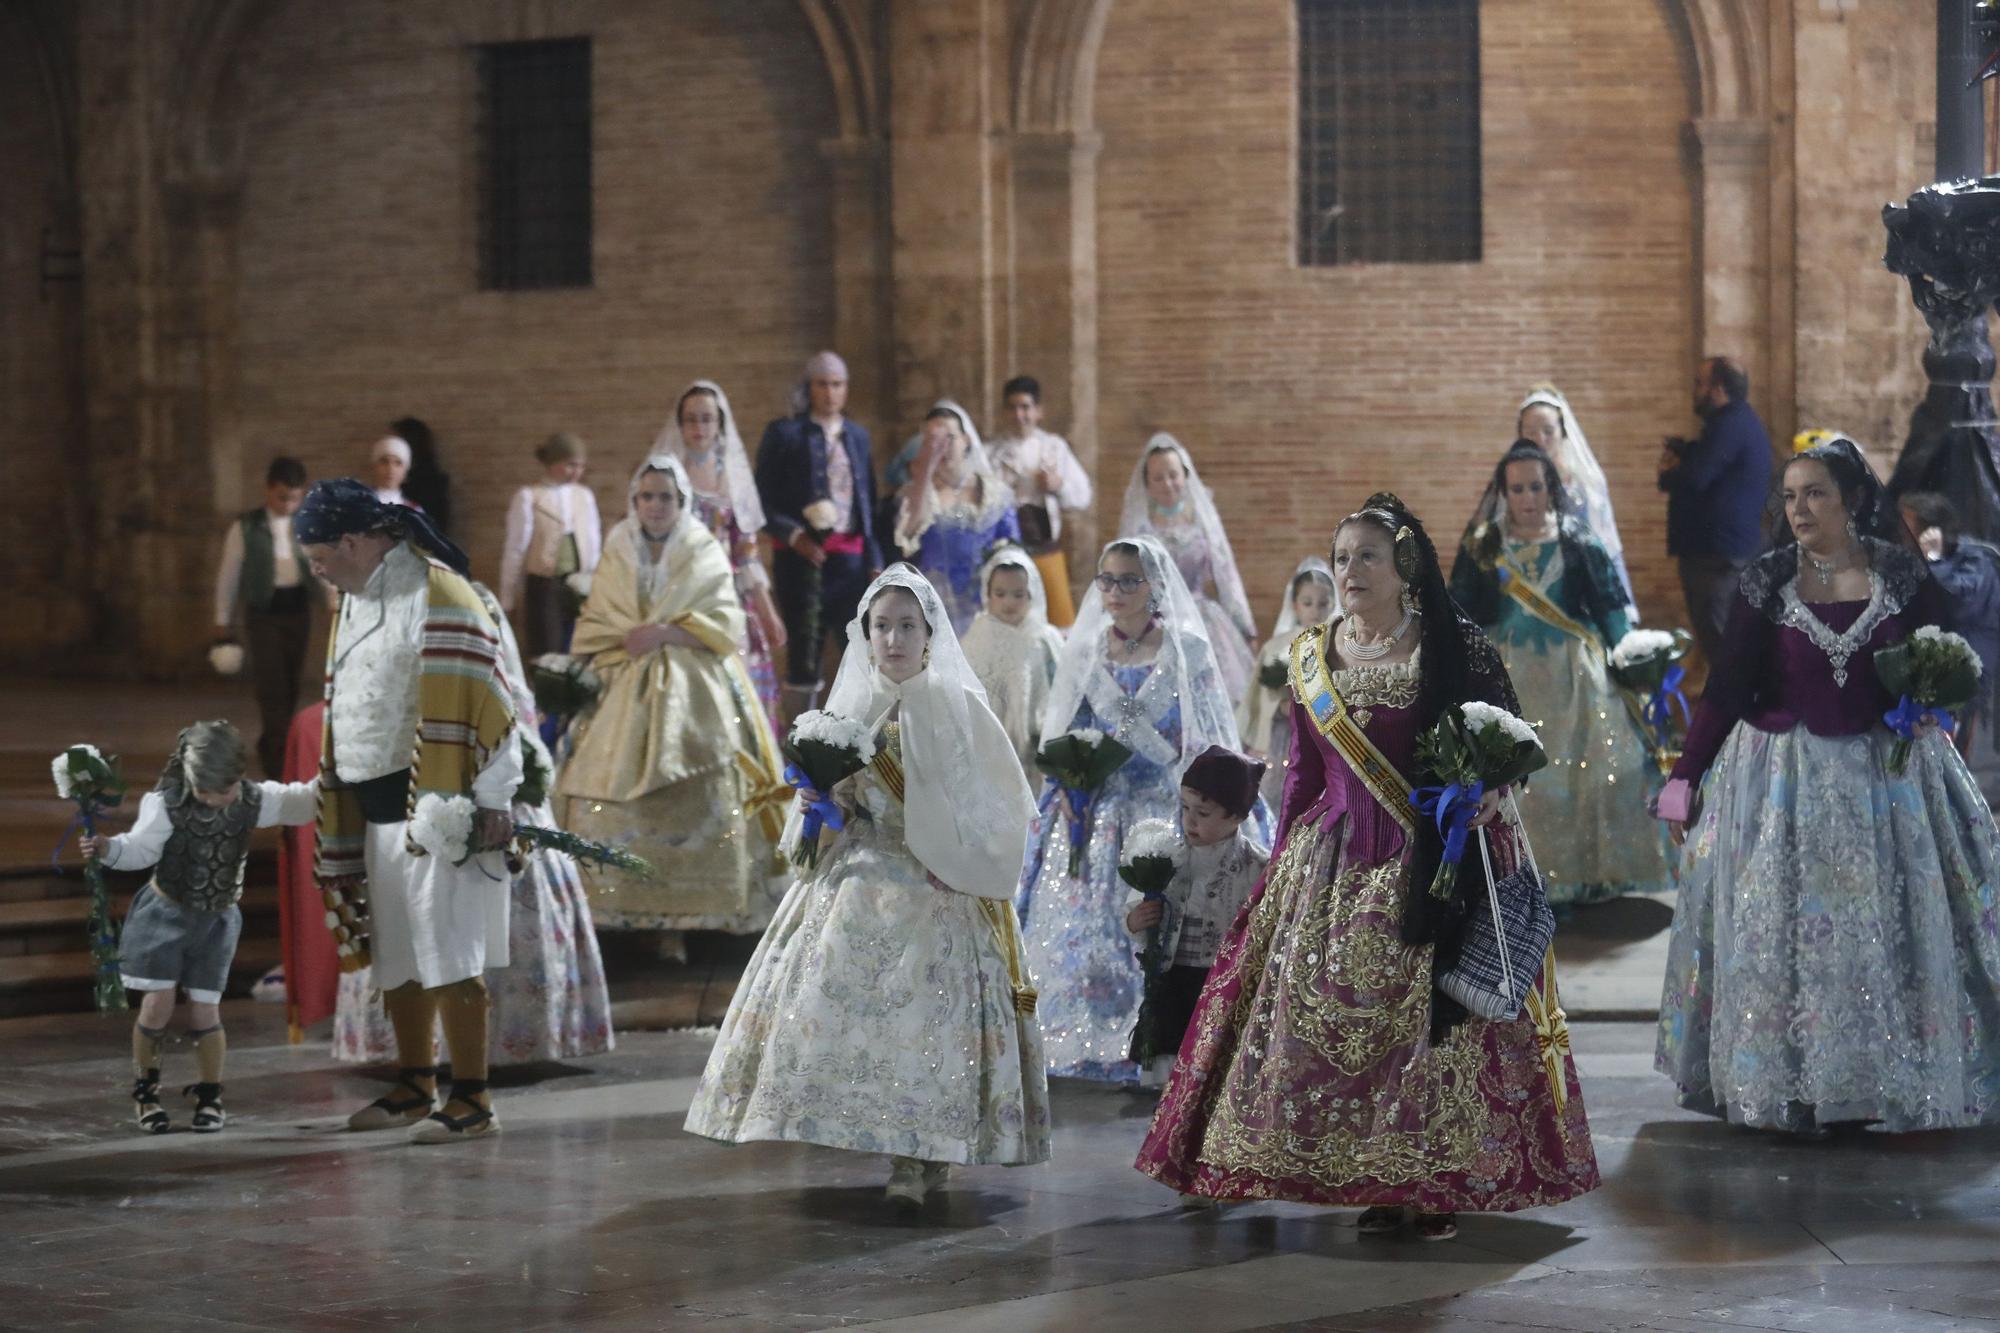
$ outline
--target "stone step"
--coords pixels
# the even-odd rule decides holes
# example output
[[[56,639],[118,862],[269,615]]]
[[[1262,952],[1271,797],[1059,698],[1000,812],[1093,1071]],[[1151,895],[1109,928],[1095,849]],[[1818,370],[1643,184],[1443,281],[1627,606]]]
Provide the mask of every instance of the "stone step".
[[[0,1017],[87,1011],[93,1006],[93,963],[88,951],[0,957]],[[246,938],[240,943],[232,968],[227,995],[239,995],[281,960],[281,948],[275,936],[261,939]]]
[[[63,952],[74,948],[85,932],[90,903],[87,895],[0,902],[0,957]],[[274,935],[278,932],[279,902],[275,884],[247,888],[241,902],[244,937]],[[112,908],[116,921],[126,919],[134,893],[113,891]]]
[[[81,859],[66,859],[53,867],[44,862],[0,868],[0,904],[54,898],[88,897]],[[277,850],[275,830],[260,830],[252,844],[245,868],[246,888],[276,883]],[[144,881],[144,872],[114,872],[112,876],[113,892],[133,893]]]

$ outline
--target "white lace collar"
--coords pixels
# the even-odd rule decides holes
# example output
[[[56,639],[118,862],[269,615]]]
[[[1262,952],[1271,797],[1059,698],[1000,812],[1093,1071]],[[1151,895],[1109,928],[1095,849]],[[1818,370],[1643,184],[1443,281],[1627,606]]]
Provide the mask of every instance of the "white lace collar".
[[[1892,612],[1884,596],[1884,581],[1872,564],[1869,569],[1870,595],[1866,606],[1848,630],[1837,634],[1798,595],[1796,574],[1783,585],[1780,595],[1783,614],[1779,623],[1798,629],[1826,654],[1832,666],[1835,685],[1843,688],[1847,683],[1849,661],[1867,642],[1874,631]]]

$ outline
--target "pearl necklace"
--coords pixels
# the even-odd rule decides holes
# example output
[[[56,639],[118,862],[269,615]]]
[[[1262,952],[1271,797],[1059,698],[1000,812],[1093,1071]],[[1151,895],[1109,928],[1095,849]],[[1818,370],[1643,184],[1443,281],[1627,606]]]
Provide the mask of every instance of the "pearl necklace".
[[[1359,660],[1371,661],[1382,657],[1392,650],[1413,622],[1414,613],[1406,610],[1396,628],[1384,638],[1372,645],[1362,645],[1353,637],[1353,620],[1344,621],[1342,626],[1343,654]]]

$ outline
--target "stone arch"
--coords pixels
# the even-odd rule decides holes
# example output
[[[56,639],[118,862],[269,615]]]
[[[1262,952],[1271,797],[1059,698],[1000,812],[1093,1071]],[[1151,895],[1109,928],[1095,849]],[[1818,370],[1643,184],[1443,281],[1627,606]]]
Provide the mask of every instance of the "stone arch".
[[[1694,198],[1695,324],[1692,334],[1696,355],[1725,351],[1740,357],[1751,374],[1753,398],[1777,438],[1789,438],[1794,414],[1794,353],[1789,328],[1780,326],[1791,306],[1790,142],[1777,135],[1771,72],[1772,21],[1767,0],[1659,0],[1682,51],[1690,117],[1686,136]]]
[[[208,181],[233,178],[240,170],[244,145],[242,117],[235,113],[241,95],[236,77],[240,57],[261,25],[280,7],[283,0],[216,0],[193,11],[173,41],[175,53],[164,92],[163,117],[168,130],[166,172],[169,179]]]
[[[1692,116],[1702,119],[1735,119],[1770,116],[1768,20],[1761,0],[1660,0],[1682,48]]]
[[[825,58],[834,91],[836,119],[840,139],[849,142],[877,139],[885,133],[875,40],[878,33],[866,0],[798,0],[799,6]]]
[[[1012,122],[1018,131],[1046,133],[1088,133],[1094,124],[1095,80],[1100,47],[1113,0],[1028,0],[1013,53]]]

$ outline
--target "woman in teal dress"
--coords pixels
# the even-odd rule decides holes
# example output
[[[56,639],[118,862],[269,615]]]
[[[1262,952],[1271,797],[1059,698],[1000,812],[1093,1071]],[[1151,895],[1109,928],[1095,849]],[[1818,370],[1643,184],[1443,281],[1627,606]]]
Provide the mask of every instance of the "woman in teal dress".
[[[1497,646],[1518,692],[1523,715],[1538,728],[1551,765],[1533,778],[1522,807],[1554,905],[1573,905],[1670,887],[1665,846],[1647,809],[1648,793],[1660,783],[1644,731],[1607,671],[1606,656],[1631,627],[1622,583],[1604,546],[1570,505],[1552,458],[1531,441],[1519,440],[1505,453],[1461,543],[1452,573],[1452,594]]]

